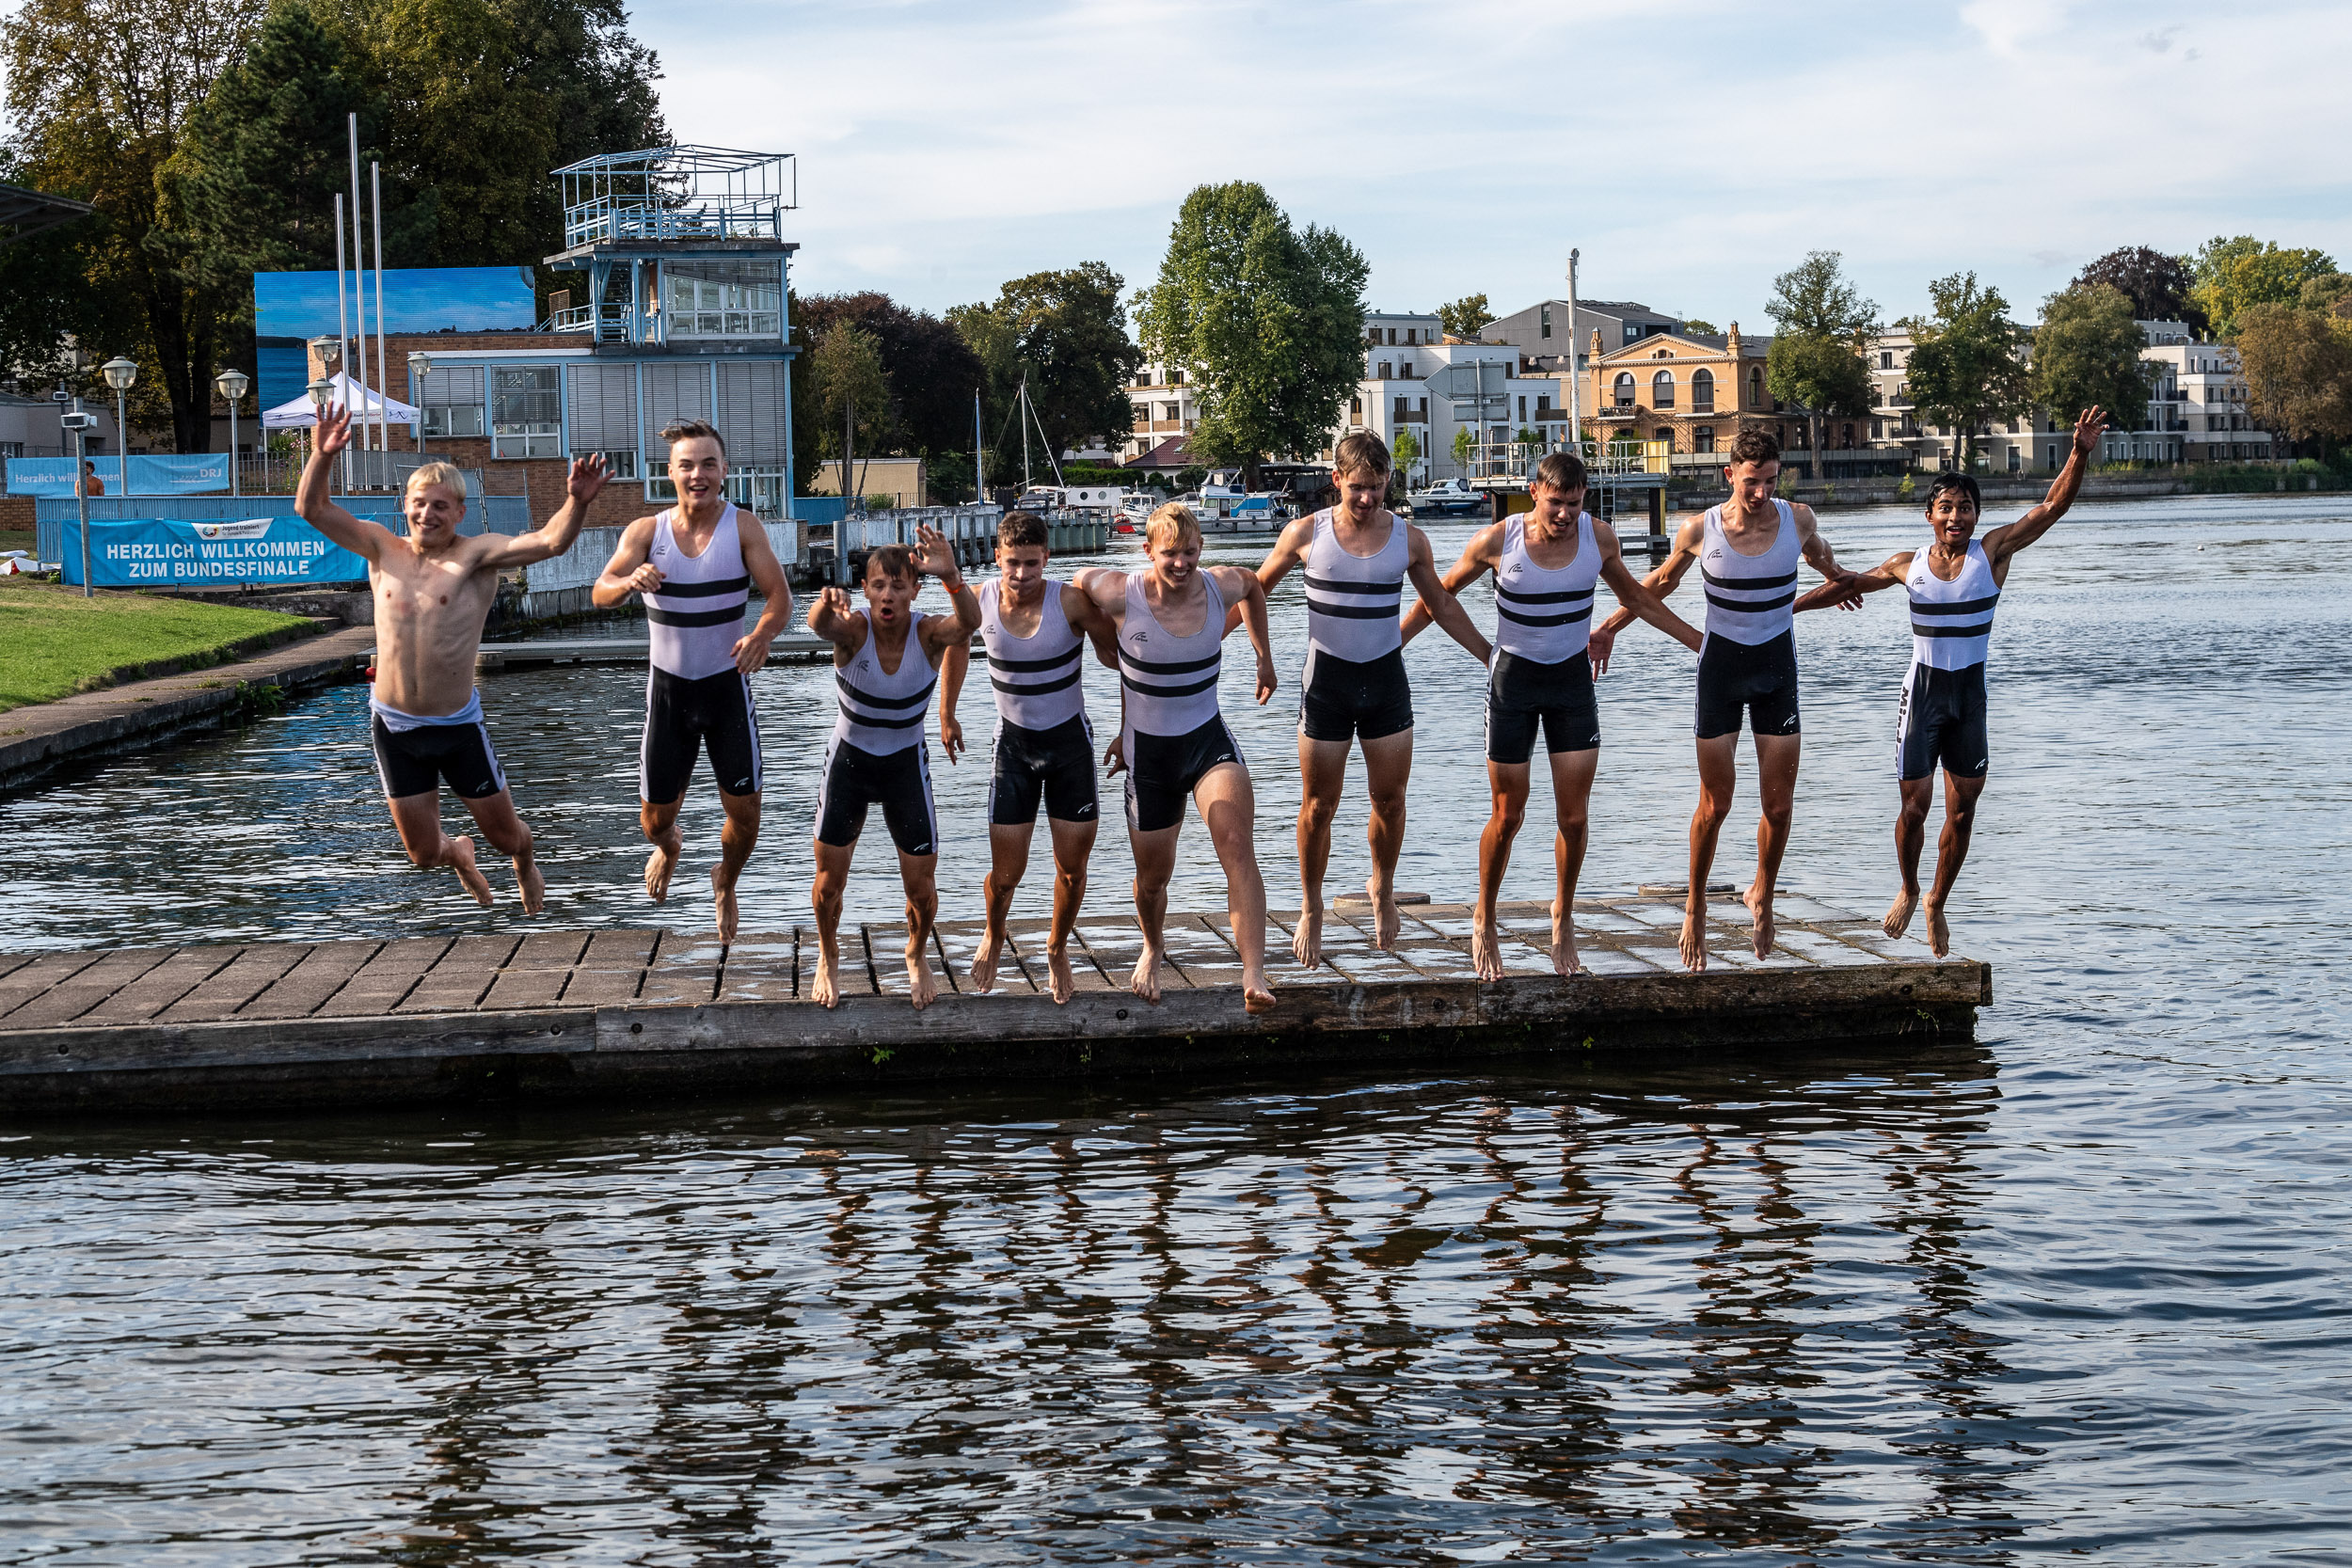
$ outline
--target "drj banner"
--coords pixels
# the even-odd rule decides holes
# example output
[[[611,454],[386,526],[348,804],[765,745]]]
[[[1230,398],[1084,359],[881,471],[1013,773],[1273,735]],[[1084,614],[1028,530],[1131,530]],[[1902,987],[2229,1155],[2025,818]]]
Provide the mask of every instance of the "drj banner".
[[[368,568],[363,558],[336,545],[299,519],[281,517],[226,522],[190,522],[154,518],[92,523],[90,557],[92,586],[116,588],[350,582],[366,580]],[[59,530],[64,582],[82,583],[82,555],[77,521],[69,517]]]
[[[129,495],[164,495],[223,492],[231,488],[226,453],[131,455],[128,461]],[[72,457],[8,459],[6,467],[7,490],[11,494],[39,497],[72,497],[74,461]],[[89,458],[105,495],[122,494],[122,457],[106,455]]]

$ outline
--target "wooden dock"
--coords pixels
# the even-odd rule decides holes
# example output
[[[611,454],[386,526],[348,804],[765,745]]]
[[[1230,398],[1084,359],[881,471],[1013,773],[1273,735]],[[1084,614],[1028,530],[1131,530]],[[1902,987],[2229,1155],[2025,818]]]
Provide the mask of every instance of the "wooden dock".
[[[1678,900],[1646,894],[1579,902],[1580,947],[1592,974],[1565,980],[1550,973],[1544,905],[1504,906],[1506,979],[1481,984],[1470,969],[1468,908],[1411,905],[1393,953],[1373,947],[1365,905],[1341,905],[1327,926],[1327,962],[1310,974],[1288,960],[1289,918],[1278,913],[1269,933],[1277,1011],[1253,1019],[1240,1006],[1240,964],[1220,914],[1171,916],[1163,1003],[1147,1006],[1125,988],[1140,942],[1123,910],[1085,915],[1073,944],[1080,992],[1065,1006],[1045,994],[1041,919],[1016,920],[995,994],[960,991],[979,924],[949,922],[935,932],[941,998],[919,1014],[906,1002],[902,926],[879,922],[844,928],[846,1001],[831,1011],[806,1000],[816,944],[811,927],[717,940],[648,929],[558,930],[388,940],[0,954],[0,1112],[102,1114],[688,1095],[930,1080],[1267,1072],[1289,1067],[1457,1065],[1476,1060],[1838,1043],[1972,1039],[1976,1009],[1992,999],[1988,967],[1885,937],[1876,923],[1790,894],[1779,901],[1780,946],[1756,961],[1739,905],[1711,926],[1709,973],[1682,974],[1675,952]]]

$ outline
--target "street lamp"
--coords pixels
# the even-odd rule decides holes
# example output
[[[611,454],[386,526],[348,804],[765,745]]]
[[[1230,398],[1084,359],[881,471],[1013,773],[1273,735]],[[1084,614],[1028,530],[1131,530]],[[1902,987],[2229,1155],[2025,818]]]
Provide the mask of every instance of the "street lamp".
[[[233,498],[240,494],[238,469],[238,404],[250,386],[250,379],[234,367],[220,372],[215,380],[215,385],[228,402],[231,425],[230,460],[231,494]]]
[[[426,433],[421,391],[432,366],[432,356],[423,352],[412,352],[408,356],[410,377],[411,405],[417,410],[417,421],[413,428],[413,440],[421,459],[424,453],[423,440]]]
[[[101,367],[104,377],[118,398],[118,436],[119,446],[120,494],[127,497],[130,493],[127,479],[128,442],[127,409],[127,393],[136,380],[137,365],[126,357],[119,356]]]
[[[313,405],[314,413],[311,440],[311,451],[316,452],[318,426],[325,407],[330,399],[335,388],[333,382],[323,375],[308,384],[306,389]]]

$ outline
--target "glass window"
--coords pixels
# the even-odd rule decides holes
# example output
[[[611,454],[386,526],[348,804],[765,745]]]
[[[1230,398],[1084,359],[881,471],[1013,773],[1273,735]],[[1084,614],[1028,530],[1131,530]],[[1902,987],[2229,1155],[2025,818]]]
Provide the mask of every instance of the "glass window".
[[[1653,406],[1661,409],[1674,408],[1676,402],[1676,382],[1671,371],[1660,370],[1653,378]]]
[[[1616,407],[1631,407],[1635,405],[1635,380],[1630,372],[1622,372],[1616,376],[1613,386],[1613,401]]]
[[[1751,367],[1749,373],[1749,385],[1748,401],[1750,408],[1760,408],[1763,401],[1763,372],[1759,367]]]
[[[492,372],[492,419],[493,456],[500,458],[553,457],[561,456],[561,403],[558,370],[555,366],[501,367]]]
[[[1700,426],[1695,428],[1692,434],[1692,451],[1702,453],[1712,453],[1715,449],[1715,432],[1712,426]]]
[[[1540,309],[1540,338],[1548,340],[1552,336],[1551,309],[1549,304],[1545,304]]]
[[[668,319],[667,332],[670,337],[779,337],[782,307],[781,267],[773,261],[667,262],[663,268],[663,307]]]
[[[1703,367],[1694,371],[1692,381],[1691,401],[1692,411],[1702,413],[1712,411],[1714,404],[1714,379],[1711,372]]]

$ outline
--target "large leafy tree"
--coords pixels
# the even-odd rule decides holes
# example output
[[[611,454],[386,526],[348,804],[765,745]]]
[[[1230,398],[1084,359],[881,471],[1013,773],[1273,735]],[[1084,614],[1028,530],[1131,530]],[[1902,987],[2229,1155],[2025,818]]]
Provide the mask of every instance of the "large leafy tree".
[[[951,324],[929,313],[911,309],[877,291],[800,296],[794,302],[793,320],[809,341],[819,340],[836,325],[849,322],[862,328],[873,341],[892,388],[893,442],[916,456],[969,449],[973,425],[972,396],[986,373],[980,361]]]
[[[1131,338],[1121,293],[1125,280],[1103,262],[1089,261],[1070,269],[1041,272],[1006,282],[993,302],[957,307],[948,317],[987,373],[990,435],[1001,473],[1021,451],[1022,435],[1009,419],[1024,382],[1044,438],[1058,454],[1098,440],[1115,449],[1132,430],[1133,407],[1126,389],[1142,362],[1142,353]]]
[[[1958,435],[1957,456],[1963,468],[1973,467],[1979,433],[1992,420],[2012,419],[2032,406],[2031,377],[2025,352],[2030,336],[2008,319],[2009,305],[1998,290],[1979,284],[1973,271],[1939,278],[1930,283],[1931,314],[1907,318],[1899,325],[1914,340],[1906,375],[1919,417],[1930,422],[1953,426]]]
[[[1251,471],[1267,456],[1320,451],[1360,376],[1366,260],[1344,237],[1316,226],[1297,230],[1261,185],[1239,182],[1196,187],[1182,205],[1157,282],[1143,294],[1137,315],[1152,356],[1185,370],[1199,388],[1200,415],[1190,450],[1212,464],[1239,464]]]
[[[2102,283],[2077,286],[2048,297],[2040,327],[2034,333],[2032,390],[2035,403],[2069,423],[2089,406],[2104,406],[2118,428],[2139,428],[2157,368],[2141,358],[2146,341],[2138,324],[2138,305],[2116,286]]]
[[[809,372],[803,398],[817,415],[815,433],[822,459],[868,458],[888,447],[896,432],[891,381],[883,366],[879,341],[873,334],[853,321],[841,320],[818,337],[807,362]],[[863,464],[852,473],[845,463],[842,495],[862,494]]]
[[[2164,254],[2147,245],[2118,247],[2086,265],[2074,280],[2074,290],[2105,285],[2118,289],[2130,302],[2137,320],[2180,320],[2201,334],[2208,328],[2208,319],[2194,298],[2195,277],[2189,259]]]
[[[2338,294],[2346,315],[2273,302],[2249,306],[2239,318],[2236,343],[2249,388],[2249,411],[2258,422],[2298,440],[2352,438],[2352,297]]]
[[[1767,354],[1767,378],[1773,396],[1802,411],[1806,420],[1819,478],[1823,473],[1820,454],[1826,450],[1825,420],[1835,417],[1867,417],[1871,381],[1863,355],[1879,330],[1878,308],[1843,275],[1840,252],[1817,250],[1776,277],[1766,309],[1777,328]]]
[[[2240,316],[2254,305],[2265,303],[2297,304],[2304,283],[2334,273],[2334,261],[2324,252],[2310,248],[2282,249],[2276,244],[2243,235],[2233,238],[2217,236],[2200,249],[2194,262],[2196,302],[2207,314],[2213,333],[2224,338],[2234,336]]]
[[[1466,296],[1439,307],[1438,313],[1444,333],[1470,342],[1477,341],[1484,327],[1495,319],[1485,293]]]

